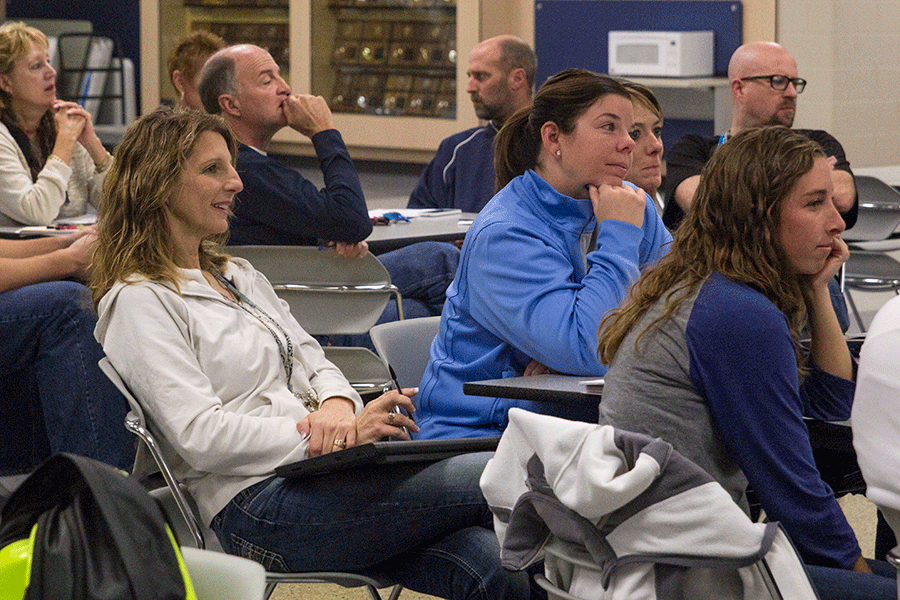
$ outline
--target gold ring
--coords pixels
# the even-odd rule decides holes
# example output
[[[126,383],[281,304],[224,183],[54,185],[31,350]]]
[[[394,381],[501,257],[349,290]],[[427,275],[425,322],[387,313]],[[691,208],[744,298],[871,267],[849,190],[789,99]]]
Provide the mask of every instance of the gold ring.
[[[333,441],[333,445],[343,449],[344,448],[346,447],[346,441],[342,439],[336,439]]]
[[[395,417],[395,413],[392,411],[388,413],[388,423],[392,425],[394,423]]]

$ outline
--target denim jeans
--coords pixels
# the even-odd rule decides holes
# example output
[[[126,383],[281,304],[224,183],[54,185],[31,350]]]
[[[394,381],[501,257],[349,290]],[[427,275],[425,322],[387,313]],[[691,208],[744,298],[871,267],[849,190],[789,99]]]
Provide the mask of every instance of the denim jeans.
[[[493,600],[529,598],[529,578],[526,572],[510,573],[501,568],[498,541],[490,526],[492,518],[479,487],[479,478],[491,453],[476,453],[455,457],[427,465],[385,465],[345,470],[337,473],[301,479],[272,478],[243,490],[214,519],[211,525],[226,552],[260,561],[268,570],[294,572],[317,571],[352,571],[381,576],[414,591],[454,600],[473,599]]]
[[[897,596],[897,574],[894,568],[888,563],[884,561],[866,560],[874,575],[865,574],[845,569],[810,565],[806,567],[821,600],[895,600]]]
[[[89,291],[79,283],[58,281],[32,285],[0,293],[0,476],[30,472],[54,453],[68,452],[94,458],[123,469],[131,469],[134,455],[134,441],[124,428],[124,417],[127,412],[127,402],[96,365],[104,353],[92,335],[96,318],[91,307]]]
[[[392,283],[398,288],[403,299],[404,314],[405,318],[410,318],[440,315],[446,298],[446,290],[454,278],[460,257],[460,250],[452,244],[441,242],[419,242],[378,256],[379,261],[384,265],[390,275]],[[390,313],[388,307],[380,322],[397,320],[396,306],[392,303],[394,313]]]

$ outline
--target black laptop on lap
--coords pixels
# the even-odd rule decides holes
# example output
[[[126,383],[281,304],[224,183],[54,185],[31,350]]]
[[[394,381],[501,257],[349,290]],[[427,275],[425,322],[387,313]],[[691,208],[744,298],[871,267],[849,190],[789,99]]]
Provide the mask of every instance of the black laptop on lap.
[[[401,441],[381,441],[364,444],[319,456],[276,467],[275,474],[280,477],[293,478],[324,474],[361,466],[422,462],[420,463],[435,462],[460,454],[495,450],[499,441],[499,436],[487,437]]]

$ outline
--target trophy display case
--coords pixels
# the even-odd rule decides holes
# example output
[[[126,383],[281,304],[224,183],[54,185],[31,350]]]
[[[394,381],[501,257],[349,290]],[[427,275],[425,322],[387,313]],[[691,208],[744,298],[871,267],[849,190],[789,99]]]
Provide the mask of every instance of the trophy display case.
[[[456,119],[456,0],[388,0],[360,2],[353,0],[314,0],[313,14],[316,25],[312,32],[314,49],[331,48],[329,61],[314,59],[313,92],[327,98],[333,112],[388,116],[409,116]]]
[[[167,56],[189,31],[202,28],[220,35],[228,44],[252,43],[267,49],[275,58],[294,93],[309,93],[324,96],[333,111],[335,124],[355,158],[428,162],[443,138],[479,124],[465,90],[468,51],[481,39],[502,33],[513,33],[528,40],[532,38],[534,5],[529,1],[513,0],[511,4],[489,5],[481,0],[141,0],[141,97],[143,113],[175,95],[166,71]],[[287,127],[276,135],[271,148],[274,152],[312,154],[311,143],[299,133]]]

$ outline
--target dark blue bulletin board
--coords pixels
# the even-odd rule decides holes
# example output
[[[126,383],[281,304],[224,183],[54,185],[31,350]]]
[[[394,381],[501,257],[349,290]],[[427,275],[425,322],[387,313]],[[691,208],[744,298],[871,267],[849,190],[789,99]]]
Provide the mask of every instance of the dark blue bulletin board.
[[[692,31],[711,30],[715,32],[715,75],[726,75],[729,58],[742,41],[742,4],[737,0],[539,0],[535,4],[535,48],[538,59],[536,82],[538,86],[550,76],[567,68],[579,67],[606,73],[608,65],[608,32],[612,30],[674,31]]]
[[[675,31],[692,31],[711,30],[715,32],[715,76],[726,76],[728,63],[733,52],[742,42],[742,3],[737,0],[537,0],[535,4],[535,49],[538,60],[536,83],[538,87],[550,76],[564,69],[578,67],[605,73],[608,69],[608,32],[612,30]],[[666,119],[663,130],[663,141],[666,151],[682,134],[691,133],[715,135],[713,120]]]

